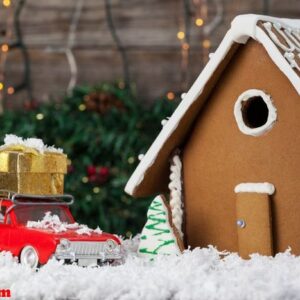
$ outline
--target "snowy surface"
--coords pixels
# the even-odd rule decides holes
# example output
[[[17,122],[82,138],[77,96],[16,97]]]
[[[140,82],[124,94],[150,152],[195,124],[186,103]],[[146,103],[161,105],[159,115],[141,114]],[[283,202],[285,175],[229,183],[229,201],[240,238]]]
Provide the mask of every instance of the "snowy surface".
[[[153,261],[148,261],[135,256],[136,247],[136,240],[126,240],[124,243],[128,253],[126,264],[118,266],[107,266],[96,268],[84,268],[73,265],[62,265],[56,261],[51,261],[38,271],[33,271],[20,265],[14,261],[10,254],[0,254],[0,289],[7,288],[11,289],[12,299],[48,299],[80,299],[84,300],[103,299],[143,299],[147,300],[176,299],[300,299],[300,257],[295,257],[288,252],[279,254],[274,258],[255,255],[249,260],[243,260],[235,254],[229,254],[220,259],[220,253],[213,248],[196,249],[192,251],[188,251],[181,256],[162,256]]]
[[[11,134],[7,134],[4,139],[4,145],[0,147],[0,149],[4,150],[5,148],[13,146],[23,146],[35,149],[41,153],[47,152],[58,153],[63,153],[63,149],[57,148],[53,146],[48,146],[44,144],[44,143],[41,139],[35,138],[30,138],[24,139],[15,135]]]
[[[65,222],[61,222],[60,218],[56,215],[52,215],[51,212],[46,212],[45,215],[42,220],[36,221],[28,221],[26,225],[28,228],[32,228],[41,229],[51,230],[57,233],[61,232],[65,232],[68,230],[72,229],[76,230],[76,233],[80,235],[91,235],[92,232],[99,233],[97,234],[102,234],[102,230],[99,227],[94,230],[90,228],[86,225],[75,223],[69,224]]]

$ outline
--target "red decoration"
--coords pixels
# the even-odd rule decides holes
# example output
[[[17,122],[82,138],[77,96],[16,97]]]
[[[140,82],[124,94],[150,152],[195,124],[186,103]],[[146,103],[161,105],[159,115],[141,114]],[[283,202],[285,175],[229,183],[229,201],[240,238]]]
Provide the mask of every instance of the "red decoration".
[[[109,179],[110,173],[109,168],[105,167],[101,167],[98,169],[99,173],[98,171],[99,177],[98,175],[99,179],[99,183],[104,183]]]
[[[110,170],[109,168],[104,166],[100,167],[97,167],[93,165],[91,165],[87,167],[87,173],[89,181],[90,182],[94,183],[103,184],[109,179],[110,175]]]
[[[92,176],[96,174],[96,166],[91,165],[87,167],[87,174],[88,176]]]

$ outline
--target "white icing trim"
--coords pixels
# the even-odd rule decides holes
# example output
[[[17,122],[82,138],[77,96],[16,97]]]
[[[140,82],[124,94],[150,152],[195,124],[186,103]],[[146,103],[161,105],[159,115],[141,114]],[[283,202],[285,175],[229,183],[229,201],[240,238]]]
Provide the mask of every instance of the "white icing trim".
[[[260,90],[255,89],[251,89],[242,93],[238,98],[234,106],[234,114],[238,127],[243,134],[254,136],[258,136],[263,134],[270,130],[273,126],[277,118],[277,111],[273,104],[270,96]],[[251,128],[246,125],[243,119],[242,112],[242,108],[243,102],[247,101],[251,98],[257,96],[261,96],[267,106],[269,112],[267,122],[263,125],[259,127],[255,128]]]
[[[138,158],[140,161],[144,158],[144,154],[140,154],[139,153]]]
[[[289,27],[289,29],[285,29],[284,31],[287,36],[292,42],[294,46],[294,48],[298,51],[300,51],[300,41],[297,40],[295,36],[296,34],[296,32],[292,32],[290,29]]]
[[[229,31],[225,36],[223,40],[214,55],[210,60],[191,88],[187,93],[167,123],[163,127],[160,133],[147,152],[144,158],[135,170],[127,183],[125,187],[125,191],[129,194],[133,194],[135,189],[142,181],[144,177],[144,174],[150,166],[154,163],[157,156],[162,146],[169,138],[178,125],[178,123],[183,117],[189,108],[202,92],[202,90],[205,85],[210,78],[211,77],[207,75],[212,75],[217,68],[221,60],[223,60],[230,49],[234,42],[231,38]]]
[[[235,193],[264,193],[270,195],[274,194],[275,190],[275,188],[273,184],[265,182],[266,183],[241,183],[236,186],[234,190]]]
[[[269,35],[269,36],[275,44],[283,50],[286,51],[294,51],[295,47],[281,30],[281,26],[276,24],[273,26],[274,25],[270,22],[266,22],[264,23],[263,24],[264,29],[265,28]],[[281,42],[274,32],[272,30],[273,27],[279,35],[285,40],[288,45],[288,46]]]
[[[182,239],[183,235],[182,229],[183,217],[183,212],[182,189],[182,164],[179,155],[174,155],[172,158],[170,166],[170,181],[169,185],[170,193],[170,206],[172,214],[172,221],[174,225],[178,231]]]
[[[191,105],[198,99],[207,83],[212,76],[219,65],[227,55],[234,43],[246,43],[250,37],[262,44],[270,57],[274,63],[284,73],[300,96],[300,79],[287,60],[283,56],[280,51],[268,35],[262,29],[257,26],[257,21],[266,21],[283,24],[287,27],[300,28],[300,20],[282,19],[256,15],[242,15],[235,18],[232,23],[230,30],[226,34],[221,43],[196,80],[167,123],[162,129],[160,133],[147,152],[144,158],[138,166],[127,183],[125,190],[127,193],[132,195],[137,187],[143,180],[145,172],[154,164],[159,153],[162,147],[176,129],[179,123],[186,113]]]

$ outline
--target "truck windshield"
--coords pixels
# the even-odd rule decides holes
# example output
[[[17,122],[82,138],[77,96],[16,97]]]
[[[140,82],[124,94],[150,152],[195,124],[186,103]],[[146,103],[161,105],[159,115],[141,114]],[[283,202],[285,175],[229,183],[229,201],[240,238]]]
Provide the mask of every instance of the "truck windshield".
[[[26,225],[28,221],[39,221],[43,220],[47,212],[51,212],[52,215],[57,215],[62,223],[63,222],[70,224],[70,223],[74,223],[74,221],[70,216],[67,211],[67,208],[59,206],[41,206],[35,205],[37,206],[29,205],[25,205],[23,206],[18,206],[14,208],[15,213],[18,223],[25,225]]]

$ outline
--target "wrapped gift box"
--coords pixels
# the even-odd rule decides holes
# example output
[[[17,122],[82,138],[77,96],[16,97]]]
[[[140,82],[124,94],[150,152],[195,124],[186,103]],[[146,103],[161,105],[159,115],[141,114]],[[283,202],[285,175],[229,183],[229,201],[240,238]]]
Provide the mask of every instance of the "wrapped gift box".
[[[0,151],[0,189],[8,190],[24,194],[37,194],[41,195],[52,194],[63,194],[64,190],[64,176],[67,171],[67,157],[64,153],[48,152],[40,153],[34,149],[25,147],[12,147]]]

